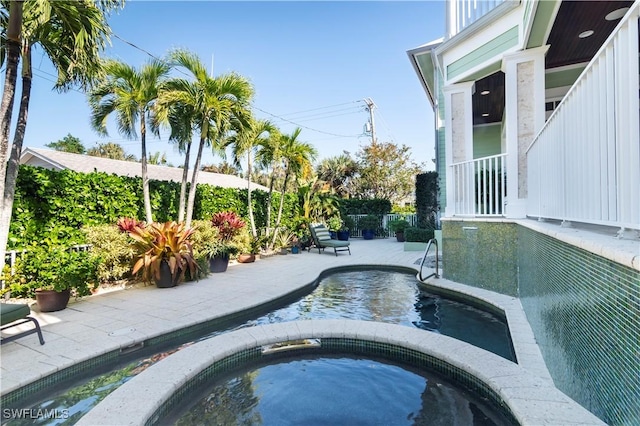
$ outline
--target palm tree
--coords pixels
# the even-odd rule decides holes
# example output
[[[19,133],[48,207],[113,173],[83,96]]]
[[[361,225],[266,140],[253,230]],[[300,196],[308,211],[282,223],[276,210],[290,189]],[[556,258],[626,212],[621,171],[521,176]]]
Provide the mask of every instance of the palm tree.
[[[250,119],[246,125],[241,125],[236,129],[234,134],[227,140],[226,146],[231,146],[233,154],[234,163],[239,166],[240,164],[240,159],[246,155],[247,159],[247,170],[246,174],[248,194],[248,210],[250,221],[251,231],[254,238],[257,237],[257,233],[252,203],[251,174],[253,167],[253,153],[258,147],[267,145],[269,138],[277,137],[278,132],[275,126],[268,120],[260,120]]]
[[[139,121],[141,145],[141,172],[145,213],[147,223],[153,222],[149,190],[149,182],[147,171],[146,127],[151,115],[152,109],[158,96],[159,87],[170,71],[170,65],[162,61],[152,60],[143,66],[139,71],[129,65],[119,61],[109,60],[104,63],[104,68],[106,75],[91,91],[89,101],[92,111],[91,123],[94,129],[100,134],[107,135],[106,123],[109,116],[115,112],[118,129],[121,134],[130,139],[137,139],[135,128]]]
[[[154,112],[152,123],[154,131],[158,132],[159,126],[167,124],[170,129],[170,133],[169,140],[177,144],[179,152],[185,154],[179,201],[178,218],[178,222],[184,221],[186,210],[186,196],[190,158],[194,128],[193,117],[193,109],[184,104],[173,102],[168,102],[165,98],[164,94],[176,89],[175,80],[170,80],[164,85],[162,90],[159,95]]]
[[[75,1],[35,0],[27,2],[10,0],[7,13],[6,2],[3,2],[2,18],[7,21],[7,32],[2,34],[5,43],[6,75],[0,113],[2,120],[0,131],[0,193],[3,197],[0,204],[0,271],[3,267],[19,164],[19,159],[26,129],[31,90],[32,72],[31,53],[33,45],[38,45],[54,66],[59,74],[54,88],[63,91],[77,85],[86,88],[101,70],[100,63],[100,54],[109,40],[110,29],[106,21],[106,14],[112,9],[124,4],[122,0],[102,0],[97,3],[89,0]],[[23,60],[22,73],[22,94],[10,156],[7,156],[9,145],[9,127],[11,122],[19,58]]]
[[[181,105],[184,110],[190,112],[192,125],[199,133],[199,144],[187,202],[186,223],[189,227],[192,220],[195,199],[197,179],[204,147],[208,145],[218,152],[222,152],[222,147],[225,137],[232,129],[233,123],[237,120],[246,121],[250,114],[247,105],[253,95],[253,88],[247,79],[235,73],[229,73],[214,78],[207,75],[206,68],[196,54],[183,50],[176,50],[169,54],[170,60],[176,65],[184,68],[193,75],[194,80],[174,79],[167,85],[167,89],[162,92],[159,103],[165,111],[173,105]]]
[[[281,146],[282,136],[278,134],[273,137],[270,137],[256,154],[256,162],[265,172],[268,177],[268,183],[265,184],[269,187],[266,205],[267,205],[266,220],[266,237],[269,237],[272,229],[272,205],[273,193],[276,181],[281,174],[281,168],[280,170],[282,156],[281,153]],[[271,169],[271,173],[269,173],[269,169]]]
[[[335,191],[340,197],[349,197],[352,193],[351,182],[358,170],[358,164],[346,153],[341,155],[324,159],[317,167],[318,178],[327,182]]]
[[[299,141],[298,138],[301,132],[301,128],[297,128],[289,135],[285,135],[281,136],[281,145],[282,161],[285,171],[281,197],[275,228],[279,228],[281,221],[282,214],[289,178],[292,176],[296,177],[300,175],[303,170],[311,168],[311,162],[315,159],[317,152],[311,144]],[[272,245],[275,243],[276,232],[274,234]]]

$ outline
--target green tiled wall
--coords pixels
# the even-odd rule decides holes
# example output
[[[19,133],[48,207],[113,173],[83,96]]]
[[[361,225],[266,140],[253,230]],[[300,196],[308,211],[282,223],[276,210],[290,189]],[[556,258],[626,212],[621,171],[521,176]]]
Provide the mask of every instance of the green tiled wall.
[[[520,293],[521,301],[556,386],[610,425],[640,425],[640,275],[637,271],[526,228],[518,227],[518,238]]]
[[[517,296],[517,230],[515,224],[490,222],[448,221],[442,221],[443,237],[443,278],[508,295]]]
[[[443,221],[443,277],[454,281],[519,297],[549,370],[557,387],[610,425],[640,425],[640,272],[522,226],[506,223]]]

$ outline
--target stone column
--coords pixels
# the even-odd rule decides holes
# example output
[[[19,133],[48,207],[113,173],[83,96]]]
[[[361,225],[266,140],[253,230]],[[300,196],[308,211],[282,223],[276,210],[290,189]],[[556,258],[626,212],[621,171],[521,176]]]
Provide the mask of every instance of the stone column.
[[[445,103],[445,141],[446,175],[446,195],[447,203],[445,211],[445,217],[450,217],[456,214],[455,207],[456,202],[454,190],[456,184],[451,164],[473,159],[473,130],[472,97],[474,82],[466,82],[447,86],[443,88]]]
[[[544,57],[549,46],[544,46],[537,48],[508,54],[503,57],[502,70],[505,74],[505,139],[503,143],[502,151],[507,153],[507,181],[506,218],[526,218],[527,182],[527,170],[526,151],[536,135],[541,129],[545,121],[545,66]]]

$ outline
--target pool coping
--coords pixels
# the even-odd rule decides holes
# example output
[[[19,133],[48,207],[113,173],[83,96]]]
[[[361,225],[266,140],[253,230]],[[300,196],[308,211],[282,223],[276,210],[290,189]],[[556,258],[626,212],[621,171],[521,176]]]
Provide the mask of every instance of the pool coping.
[[[226,333],[187,347],[155,364],[118,388],[80,419],[77,425],[103,425],[112,424],[131,425],[152,424],[156,414],[177,390],[195,378],[212,364],[249,349],[259,349],[267,345],[304,339],[352,339],[356,341],[383,343],[391,347],[416,351],[441,361],[450,367],[464,371],[479,380],[496,394],[499,399],[493,403],[506,406],[520,424],[559,424],[604,425],[601,420],[560,391],[548,380],[537,376],[527,369],[496,355],[453,338],[405,326],[368,321],[350,320],[304,320],[256,326]]]

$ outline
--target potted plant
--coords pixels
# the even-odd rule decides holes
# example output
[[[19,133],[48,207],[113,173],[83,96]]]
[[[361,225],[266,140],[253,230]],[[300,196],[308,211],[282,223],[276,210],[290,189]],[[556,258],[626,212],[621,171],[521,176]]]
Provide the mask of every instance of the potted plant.
[[[281,229],[278,233],[276,240],[276,246],[280,248],[280,254],[285,255],[288,253],[288,249],[291,245],[295,239],[295,235],[289,231],[285,229]]]
[[[398,242],[404,242],[405,240],[404,233],[405,229],[409,227],[410,223],[404,219],[397,219],[389,222],[388,227],[390,231],[395,232],[396,238]]]
[[[345,216],[342,221],[342,227],[338,230],[337,234],[338,240],[345,241],[349,241],[350,231],[355,228],[355,221],[349,216]]]
[[[142,270],[142,278],[147,281],[154,280],[158,288],[166,288],[175,286],[183,278],[187,268],[194,277],[198,267],[193,254],[192,244],[190,238],[194,231],[190,228],[186,228],[183,223],[167,222],[163,223],[152,223],[145,227],[136,226],[128,233],[134,240],[137,260],[134,264],[132,273],[135,274]]]
[[[266,241],[264,237],[258,236],[254,237],[247,232],[240,245],[240,253],[237,257],[237,261],[240,263],[253,263],[256,259],[256,255],[260,255],[259,254]]]
[[[341,229],[342,225],[342,221],[339,215],[331,217],[327,221],[327,228],[329,229],[330,233],[332,239],[337,239],[337,232]]]
[[[230,256],[236,254],[238,250],[237,244],[234,243],[234,240],[245,226],[245,222],[234,212],[230,211],[217,212],[212,216],[211,223],[214,227],[218,229],[219,239],[221,244],[217,252],[211,253],[210,264],[210,272],[225,272],[227,268]]]
[[[14,268],[14,273],[6,283],[14,296],[35,297],[41,312],[51,312],[65,309],[72,294],[76,297],[90,295],[92,290],[98,287],[97,270],[99,259],[86,251],[75,251],[64,247],[45,244],[33,244],[26,249],[26,253],[17,262]]]
[[[378,216],[370,214],[361,218],[358,223],[358,226],[362,232],[362,235],[365,240],[370,240],[374,238],[376,231],[380,225],[380,219]]]

